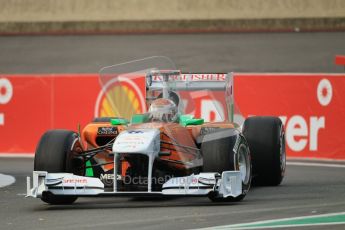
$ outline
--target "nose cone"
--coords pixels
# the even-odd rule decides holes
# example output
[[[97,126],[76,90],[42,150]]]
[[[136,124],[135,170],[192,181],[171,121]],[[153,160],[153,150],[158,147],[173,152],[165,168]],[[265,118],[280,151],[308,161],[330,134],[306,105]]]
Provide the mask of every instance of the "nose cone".
[[[158,155],[160,148],[160,131],[157,129],[134,129],[132,130],[128,130],[121,132],[114,142],[113,147],[113,152],[118,153],[140,153],[148,155],[149,154],[155,153]]]

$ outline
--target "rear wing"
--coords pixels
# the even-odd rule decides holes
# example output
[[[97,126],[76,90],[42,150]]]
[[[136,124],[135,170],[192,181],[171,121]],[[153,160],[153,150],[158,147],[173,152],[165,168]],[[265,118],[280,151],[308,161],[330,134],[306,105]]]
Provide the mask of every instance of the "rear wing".
[[[177,70],[167,70],[169,71],[161,70],[154,70],[149,72],[146,76],[146,93],[148,101],[153,100],[152,95],[156,94],[153,92],[162,92],[163,96],[168,94],[165,90],[174,91],[218,91],[223,91],[226,103],[226,107],[229,121],[232,122],[234,121],[234,93],[233,89],[234,85],[233,74],[231,73],[182,73]]]
[[[232,73],[182,73],[178,75],[169,75],[169,81],[173,81],[174,83],[173,85],[169,85],[169,87],[173,87],[176,91],[183,90],[200,90],[204,89],[215,90],[225,90],[226,82],[226,78],[232,78]],[[146,82],[153,82],[150,84],[148,84],[148,88],[152,90],[158,90],[163,88],[163,77],[161,76],[147,74],[147,78],[153,77],[151,78],[153,79]]]
[[[210,120],[228,120],[233,122],[233,115],[237,108],[235,108],[233,89],[233,73],[181,73],[176,67],[175,63],[169,58],[162,56],[154,56],[141,59],[105,67],[100,70],[100,81],[103,93],[103,98],[99,97],[101,102],[105,104],[107,109],[102,112],[103,116],[123,117],[129,119],[135,114],[146,112],[153,99],[161,97],[172,99],[171,95],[178,99],[176,104],[182,113],[197,114],[197,116],[203,116]],[[203,103],[201,108],[200,103]]]

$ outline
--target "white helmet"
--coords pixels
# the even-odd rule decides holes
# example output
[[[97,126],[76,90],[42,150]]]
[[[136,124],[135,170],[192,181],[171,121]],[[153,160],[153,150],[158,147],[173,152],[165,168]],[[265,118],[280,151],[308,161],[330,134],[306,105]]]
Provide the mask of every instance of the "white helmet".
[[[154,121],[169,122],[173,122],[177,120],[177,107],[173,101],[169,99],[161,98],[154,100],[150,106],[149,111],[152,117],[153,122]]]

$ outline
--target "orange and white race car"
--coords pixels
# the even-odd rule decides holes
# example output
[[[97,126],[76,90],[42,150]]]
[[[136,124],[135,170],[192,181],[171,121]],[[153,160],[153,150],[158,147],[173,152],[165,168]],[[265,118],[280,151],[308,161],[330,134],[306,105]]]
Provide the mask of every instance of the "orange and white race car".
[[[151,57],[103,68],[100,72],[100,81],[104,89],[109,89],[108,85],[113,85],[112,90],[105,92],[108,111],[113,117],[97,117],[80,132],[65,130],[50,130],[44,134],[38,144],[35,155],[33,181],[28,176],[27,185],[27,196],[39,198],[43,201],[52,204],[71,204],[80,196],[207,196],[213,201],[241,201],[249,190],[252,180],[258,184],[279,185],[284,177],[285,167],[285,146],[284,127],[278,117],[250,117],[241,125],[234,121],[237,112],[233,92],[233,77],[231,73],[218,75],[225,79],[199,77],[207,75],[183,74],[177,70],[171,60],[165,57]],[[216,113],[217,121],[206,121],[201,117],[195,117],[191,102],[193,98],[202,96],[211,99],[214,91],[224,92],[226,112],[224,117]],[[128,90],[128,85],[144,88],[144,111],[138,111],[138,102]],[[184,93],[184,99],[179,95]],[[189,103],[189,108],[183,105]],[[213,105],[214,109],[220,105]]]

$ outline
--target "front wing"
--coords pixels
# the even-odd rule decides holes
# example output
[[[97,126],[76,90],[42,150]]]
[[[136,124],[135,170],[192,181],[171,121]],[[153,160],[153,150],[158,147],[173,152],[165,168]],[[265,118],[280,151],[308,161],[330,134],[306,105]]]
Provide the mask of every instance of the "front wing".
[[[31,186],[31,178],[27,176],[27,197],[41,198],[43,193],[49,192],[55,195],[64,196],[206,196],[211,192],[212,192],[223,198],[229,197],[236,197],[242,194],[242,179],[239,171],[226,171],[221,174],[215,173],[207,173],[193,174],[189,176],[172,178],[162,185],[162,191],[133,192],[111,191],[104,191],[104,185],[99,178],[79,176],[68,173],[49,173],[45,171],[33,171],[33,182]]]

